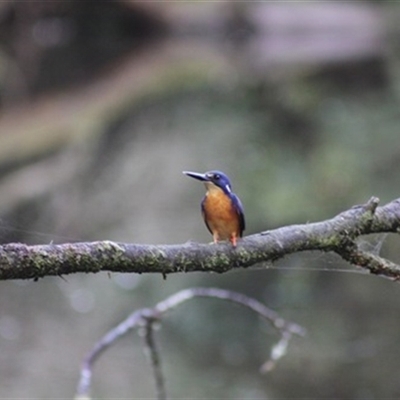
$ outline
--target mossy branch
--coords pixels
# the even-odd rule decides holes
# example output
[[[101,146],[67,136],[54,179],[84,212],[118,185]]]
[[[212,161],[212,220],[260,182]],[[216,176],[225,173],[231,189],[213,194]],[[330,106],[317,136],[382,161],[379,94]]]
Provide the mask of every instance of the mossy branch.
[[[164,275],[172,273],[197,271],[222,273],[235,268],[247,268],[261,262],[273,262],[290,254],[303,251],[312,251],[335,252],[349,263],[366,269],[375,274],[395,279],[400,279],[400,266],[386,259],[364,251],[358,246],[357,238],[370,234],[398,232],[400,225],[400,199],[396,199],[384,206],[378,207],[379,199],[373,197],[365,205],[355,206],[339,214],[334,218],[320,222],[288,226],[248,236],[239,241],[238,245],[235,249],[228,243],[221,243],[217,245],[190,242],[180,245],[144,245],[121,243],[107,241],[38,245],[29,246],[21,243],[4,244],[0,246],[0,280],[15,279],[36,279],[47,276],[60,276],[78,272],[91,273],[102,271],[140,273],[159,273]]]

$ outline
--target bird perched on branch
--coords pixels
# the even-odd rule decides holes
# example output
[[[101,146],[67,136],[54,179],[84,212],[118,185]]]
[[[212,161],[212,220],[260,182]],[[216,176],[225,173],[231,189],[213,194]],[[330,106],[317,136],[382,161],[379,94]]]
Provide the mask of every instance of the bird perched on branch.
[[[232,191],[230,180],[223,172],[217,171],[210,171],[205,173],[201,173],[186,171],[182,172],[188,176],[204,182],[207,191],[201,203],[201,207],[202,213],[206,226],[213,236],[214,244],[221,240],[229,240],[235,248],[237,244],[237,239],[241,237],[245,228],[245,221],[243,207],[239,198]]]

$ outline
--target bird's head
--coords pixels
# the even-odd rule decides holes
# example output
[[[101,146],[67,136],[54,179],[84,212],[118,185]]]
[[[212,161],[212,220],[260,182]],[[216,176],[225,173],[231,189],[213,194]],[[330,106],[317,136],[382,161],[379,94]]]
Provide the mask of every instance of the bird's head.
[[[204,182],[208,190],[213,190],[211,189],[219,188],[225,192],[226,194],[230,194],[232,192],[231,188],[231,184],[229,179],[227,175],[220,171],[215,170],[209,171],[205,173],[200,173],[187,171],[183,171],[184,174],[188,176]]]

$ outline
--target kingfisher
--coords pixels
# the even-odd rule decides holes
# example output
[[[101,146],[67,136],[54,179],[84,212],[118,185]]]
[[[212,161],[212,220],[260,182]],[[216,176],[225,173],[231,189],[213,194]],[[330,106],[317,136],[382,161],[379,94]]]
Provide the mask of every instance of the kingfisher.
[[[183,173],[188,176],[204,182],[206,189],[206,193],[201,203],[201,209],[203,218],[208,229],[212,235],[214,243],[218,243],[221,240],[229,240],[235,248],[237,244],[237,239],[242,237],[245,226],[244,210],[240,200],[236,194],[232,192],[231,184],[227,175],[220,171],[215,170],[202,173],[183,171]]]

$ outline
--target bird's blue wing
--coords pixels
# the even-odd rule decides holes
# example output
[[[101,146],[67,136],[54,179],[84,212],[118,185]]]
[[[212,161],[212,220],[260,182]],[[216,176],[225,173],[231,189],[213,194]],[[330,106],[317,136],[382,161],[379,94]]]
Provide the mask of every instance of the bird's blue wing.
[[[233,193],[231,193],[230,196],[235,210],[238,215],[239,219],[240,235],[241,238],[243,232],[245,229],[245,223],[244,210],[241,202],[239,198]]]

